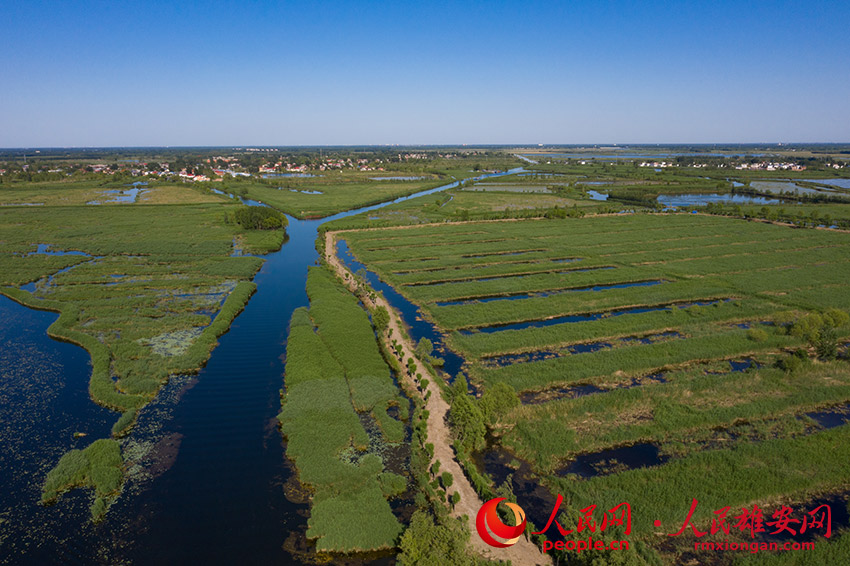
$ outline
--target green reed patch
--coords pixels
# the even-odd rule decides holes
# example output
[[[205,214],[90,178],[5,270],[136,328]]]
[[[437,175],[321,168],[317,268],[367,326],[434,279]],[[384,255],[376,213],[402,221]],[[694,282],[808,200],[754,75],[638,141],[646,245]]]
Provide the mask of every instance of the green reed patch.
[[[391,378],[390,372],[380,353],[372,325],[355,297],[348,293],[325,268],[310,268],[307,286],[311,309],[299,308],[293,313],[287,346],[286,389],[279,418],[282,431],[287,439],[287,456],[295,462],[301,482],[313,490],[313,502],[306,536],[316,540],[317,550],[329,552],[365,551],[393,547],[402,527],[391,511],[387,499],[406,490],[406,478],[387,470],[381,446],[403,441],[404,425],[386,412],[393,405],[406,406]],[[379,426],[373,433],[364,428],[363,418],[367,413]],[[399,411],[404,418],[408,411]]]
[[[61,493],[77,487],[94,487],[94,498],[91,508],[93,520],[98,521],[102,518],[112,501],[117,497],[123,482],[123,460],[119,443],[111,439],[99,439],[84,449],[71,451],[63,455],[56,467],[49,472],[42,489],[42,503],[54,503]]]

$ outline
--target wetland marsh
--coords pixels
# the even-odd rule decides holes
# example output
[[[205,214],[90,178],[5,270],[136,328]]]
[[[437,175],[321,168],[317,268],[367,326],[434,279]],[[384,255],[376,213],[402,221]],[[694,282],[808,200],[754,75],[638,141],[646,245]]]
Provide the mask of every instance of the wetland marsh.
[[[445,529],[446,487],[438,471],[424,469],[423,407],[398,385],[403,366],[375,340],[379,322],[319,264],[322,233],[339,229],[334,255],[400,314],[412,345],[428,343],[418,356],[443,388],[458,462],[482,499],[511,491],[538,524],[559,492],[575,505],[615,505],[628,493],[645,556],[672,564],[684,549],[656,544],[645,516],[659,517],[666,530],[681,522],[684,498],[658,487],[673,482],[708,507],[766,501],[844,501],[850,372],[846,358],[850,269],[845,231],[813,227],[844,222],[846,203],[735,192],[759,187],[751,176],[699,170],[643,171],[627,165],[526,164],[496,175],[460,168],[384,175],[328,175],[269,176],[267,185],[247,176],[214,187],[179,185],[36,185],[0,189],[0,235],[4,318],[14,322],[3,336],[4,397],[22,410],[6,413],[3,434],[16,448],[2,466],[20,473],[5,487],[0,540],[4,562],[41,564],[96,561],[233,563],[249,544],[262,559],[298,564],[319,561],[392,564],[411,517],[427,509]],[[474,439],[455,415],[462,404],[485,419]],[[94,192],[138,190],[130,200],[88,205]],[[277,219],[275,208],[302,216],[326,214],[358,203],[362,207],[319,220]],[[48,507],[37,505],[47,472],[57,464],[72,479],[47,482]],[[794,182],[834,187],[840,200],[843,180],[807,175]],[[658,212],[657,201],[686,198],[688,213]],[[362,528],[357,510],[368,509],[374,528]],[[844,548],[844,523],[838,521],[836,548]],[[49,334],[81,344],[90,351],[47,338]],[[286,229],[257,230],[267,222]],[[717,489],[697,480],[712,476]],[[40,439],[32,447],[18,435]]]

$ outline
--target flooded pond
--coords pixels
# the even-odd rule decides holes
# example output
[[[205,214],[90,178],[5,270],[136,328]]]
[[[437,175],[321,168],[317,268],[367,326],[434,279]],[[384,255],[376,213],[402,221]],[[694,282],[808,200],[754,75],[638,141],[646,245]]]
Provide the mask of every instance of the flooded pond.
[[[90,257],[92,256],[90,254],[80,251],[73,250],[67,251],[55,250],[51,250],[51,245],[47,244],[37,244],[37,251],[30,252],[26,255],[37,255],[60,256],[72,255]]]
[[[49,339],[46,329],[59,317],[57,313],[31,310],[0,294],[0,397],[0,469],[3,473],[0,489],[0,556],[17,563],[27,550],[55,544],[62,544],[65,559],[70,560],[86,551],[86,541],[76,539],[85,528],[76,517],[88,515],[89,494],[80,492],[70,494],[51,507],[38,506],[44,476],[65,451],[71,448],[84,448],[96,439],[108,436],[118,415],[91,402],[88,391],[90,366],[88,353],[78,346]],[[28,563],[52,563],[57,560],[47,551],[35,553]]]
[[[570,463],[555,473],[560,476],[574,474],[583,478],[588,478],[635,469],[661,465],[667,461],[668,457],[660,454],[659,447],[652,443],[639,443],[633,445],[609,449],[587,454],[580,454]]]
[[[533,298],[545,297],[567,293],[582,292],[600,292],[608,290],[629,288],[632,287],[645,287],[658,285],[667,282],[664,280],[651,280],[649,281],[644,281],[588,286],[548,291],[530,292],[520,292],[515,294],[495,295],[486,295],[459,300],[435,302],[436,306],[449,306],[479,303],[485,303],[503,300],[519,300]]]
[[[590,353],[619,346],[627,346],[637,344],[647,345],[663,341],[687,338],[677,331],[666,331],[646,335],[641,337],[631,336],[601,341],[587,342],[569,345],[555,350],[540,350],[516,354],[507,354],[482,358],[482,363],[487,367],[501,367],[509,365],[539,361],[571,355]]]
[[[830,191],[827,189],[819,190],[800,186],[791,181],[750,181],[751,188],[763,192],[778,194],[790,193],[795,194],[823,194]]]
[[[850,404],[846,403],[845,404],[821,411],[805,413],[807,416],[812,419],[825,429],[833,428],[846,424],[850,422]]]
[[[147,183],[134,183],[135,187],[128,189],[119,189],[102,191],[102,195],[113,197],[106,200],[97,200],[89,201],[85,204],[92,205],[96,205],[118,203],[132,203],[137,202],[138,197],[146,190],[142,187]]]
[[[492,333],[507,330],[520,330],[528,328],[540,328],[565,323],[570,323],[597,320],[602,318],[667,310],[688,308],[694,306],[708,306],[731,300],[732,299],[720,299],[716,300],[671,304],[648,307],[634,307],[591,313],[559,316],[541,320],[534,320],[515,323],[505,323],[471,329],[460,329],[461,334],[467,335],[477,332]]]
[[[733,194],[691,194],[659,195],[656,200],[666,208],[673,208],[703,206],[711,203],[734,204],[758,204],[762,205],[775,204],[780,204],[780,200],[757,196],[753,196]]]
[[[603,201],[607,201],[610,196],[606,193],[601,193],[595,190],[589,190],[585,192],[587,192],[588,196],[591,200]]]
[[[556,503],[556,497],[542,483],[540,479],[532,472],[528,463],[515,458],[508,452],[497,445],[495,439],[488,437],[487,447],[484,451],[473,454],[473,461],[480,472],[485,473],[493,480],[496,486],[502,485],[510,479],[510,486],[517,499],[517,503],[521,506],[526,513],[528,519],[540,530],[544,527]],[[557,527],[553,525],[546,535],[555,536]]]
[[[526,391],[519,394],[521,403],[525,405],[534,405],[562,399],[572,399],[598,393],[603,393],[617,389],[628,389],[650,383],[667,383],[666,374],[662,372],[658,372],[638,377],[632,377],[630,381],[616,385],[610,388],[602,388],[592,384],[580,384],[557,387],[534,391]]]
[[[838,188],[850,190],[850,179],[845,179],[831,178],[829,179],[810,179],[804,180],[807,182],[820,184]]]

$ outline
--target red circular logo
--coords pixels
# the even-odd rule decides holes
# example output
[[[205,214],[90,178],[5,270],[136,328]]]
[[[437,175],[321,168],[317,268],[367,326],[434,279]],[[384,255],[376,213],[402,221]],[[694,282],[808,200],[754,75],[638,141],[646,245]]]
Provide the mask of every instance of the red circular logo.
[[[498,516],[497,505],[506,498],[496,498],[490,500],[483,505],[476,516],[476,528],[481,539],[491,546],[498,548],[506,548],[516,543],[525,530],[526,524],[526,517],[524,511],[516,504],[505,501],[505,505],[509,507],[513,512],[516,525],[512,526],[505,525]],[[502,543],[493,536],[505,539]]]

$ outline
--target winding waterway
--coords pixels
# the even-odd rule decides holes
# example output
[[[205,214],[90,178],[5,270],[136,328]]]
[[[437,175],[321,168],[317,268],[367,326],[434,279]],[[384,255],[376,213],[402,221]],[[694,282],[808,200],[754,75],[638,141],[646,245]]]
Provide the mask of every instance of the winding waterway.
[[[285,453],[285,446],[275,422],[283,379],[288,322],[294,309],[308,304],[305,287],[308,266],[317,264],[316,238],[320,224],[455,187],[458,182],[318,220],[289,219],[288,239],[280,251],[269,254],[255,281],[258,290],[215,349],[206,367],[196,376],[174,378],[140,414],[138,424],[123,447],[130,460],[129,477],[123,493],[100,525],[89,523],[89,492],[76,490],[63,496],[53,508],[38,505],[40,483],[64,451],[106,436],[117,415],[95,405],[88,398],[89,362],[84,349],[50,340],[44,332],[58,315],[30,310],[0,296],[0,316],[4,322],[0,337],[1,383],[0,444],[0,564],[38,564],[302,564],[309,560],[310,548],[304,543],[308,509]],[[74,437],[74,432],[88,433],[86,437]],[[521,167],[503,174],[521,172]]]

